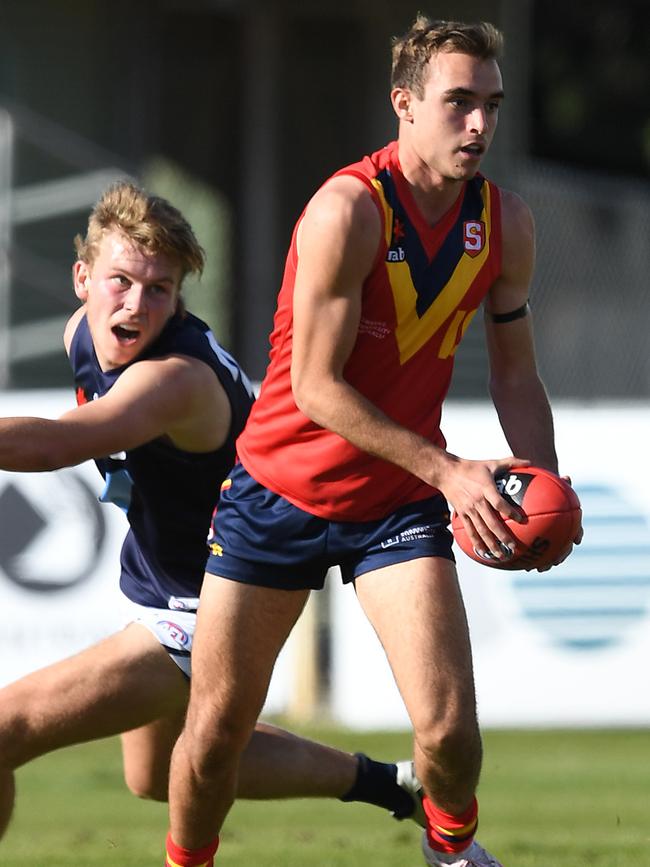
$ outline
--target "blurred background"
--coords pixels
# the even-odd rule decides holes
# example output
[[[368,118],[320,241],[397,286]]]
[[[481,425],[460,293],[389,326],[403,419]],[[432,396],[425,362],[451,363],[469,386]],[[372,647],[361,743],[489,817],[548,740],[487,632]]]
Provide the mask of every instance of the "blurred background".
[[[648,275],[650,271],[650,33],[648,0],[576,0],[559,10],[554,0],[459,0],[429,3],[379,0],[118,0],[0,0],[0,247],[3,259],[0,287],[0,381],[9,388],[68,385],[70,377],[60,343],[61,325],[76,303],[69,280],[73,234],[84,229],[88,208],[111,177],[128,172],[185,210],[209,253],[209,268],[199,287],[188,287],[191,308],[205,317],[256,380],[263,375],[274,305],[292,225],[312,192],[334,170],[389,141],[397,129],[388,98],[391,36],[405,31],[420,7],[430,16],[492,20],[506,32],[503,68],[507,96],[486,174],[523,194],[535,212],[539,235],[539,266],[532,296],[543,372],[552,396],[646,398],[650,392],[650,354],[646,350]],[[481,327],[475,327],[460,352],[454,394],[465,398],[484,396]]]
[[[506,98],[485,175],[523,195],[534,211],[538,233],[538,266],[531,296],[541,371],[557,410],[560,453],[575,476],[595,532],[563,575],[561,600],[556,585],[490,573],[492,600],[475,593],[487,570],[466,590],[476,640],[489,642],[477,662],[488,721],[505,722],[637,722],[650,718],[649,702],[639,694],[616,715],[609,704],[595,707],[575,692],[579,680],[590,694],[629,657],[637,662],[650,615],[650,551],[647,442],[650,431],[650,354],[648,350],[650,247],[650,12],[647,0],[576,0],[561,7],[553,0],[459,0],[430,3],[381,0],[83,0],[0,0],[0,400],[3,414],[59,412],[72,381],[60,340],[65,321],[77,304],[70,282],[74,235],[85,230],[87,212],[108,182],[128,174],[171,200],[188,216],[209,256],[201,283],[186,286],[189,309],[206,319],[255,380],[264,374],[274,305],[292,227],[309,196],[333,171],[394,138],[397,126],[388,100],[391,36],[405,31],[419,10],[433,17],[492,21],[505,31],[504,77]],[[94,541],[87,554],[53,525],[54,492],[0,473],[0,579],[17,612],[58,600],[64,613],[81,585],[97,605],[100,578],[81,580],[106,561],[101,581],[114,586],[120,528],[88,502],[95,471],[84,477],[63,476],[65,530],[70,533],[76,519],[94,522],[77,534]],[[326,698],[348,722],[366,724],[371,702],[358,720],[349,718],[358,681],[336,701],[337,662],[332,620],[355,632],[363,628],[329,600],[312,606],[300,668],[278,692],[281,709],[304,687],[309,712]],[[479,316],[460,347],[447,424],[453,450],[477,448],[480,456],[500,446],[485,400],[486,367]],[[521,688],[519,673],[505,674],[505,651],[514,655],[523,631],[526,645],[549,654],[519,661],[565,675],[551,713],[531,695],[525,718],[498,703]],[[44,654],[68,652],[106,627],[88,621],[66,626],[56,618],[56,642],[39,633]],[[34,646],[33,622],[11,622],[16,647]],[[507,638],[499,649],[484,616],[491,611]],[[33,547],[57,566],[38,576]],[[502,689],[481,668],[482,664],[509,680]],[[568,696],[580,707],[563,717],[559,709]],[[376,712],[375,719],[402,725],[404,717]]]

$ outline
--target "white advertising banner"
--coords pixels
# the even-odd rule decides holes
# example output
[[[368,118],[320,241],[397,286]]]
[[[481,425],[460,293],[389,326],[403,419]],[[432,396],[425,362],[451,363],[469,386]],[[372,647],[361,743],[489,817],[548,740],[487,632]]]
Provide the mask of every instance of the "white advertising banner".
[[[117,584],[119,576],[119,551],[126,527],[124,515],[115,507],[109,508],[97,502],[103,480],[92,463],[50,473],[0,473],[0,587],[3,617],[3,652],[0,656],[0,683],[4,684],[28,672],[83,649],[121,626],[121,599]],[[33,415],[54,418],[74,406],[73,389],[0,393],[1,416]]]
[[[650,692],[644,685],[650,652],[650,406],[555,405],[556,433],[561,473],[570,475],[583,505],[585,538],[565,563],[547,572],[506,572],[477,564],[456,548],[459,573],[471,630],[480,719],[483,726],[574,726],[647,725],[650,721]],[[341,588],[336,579],[332,582],[333,616],[332,710],[336,720],[358,728],[408,727],[408,720],[376,637],[364,617],[350,587]],[[448,406],[442,424],[451,451],[467,458],[501,457],[510,454],[491,405],[459,403]]]
[[[555,408],[558,449],[562,473],[570,474],[583,505],[585,538],[566,563],[546,573],[502,572],[475,563],[457,550],[458,565],[472,636],[480,718],[484,726],[647,725],[650,721],[650,692],[642,686],[650,648],[650,406],[558,404]],[[103,481],[92,463],[51,473],[0,473],[0,591],[2,600],[4,651],[0,656],[0,685],[88,646],[122,625],[122,602],[118,587],[120,546],[126,529],[126,517],[114,506],[97,502]],[[377,639],[361,612],[352,589],[333,575],[329,580],[332,604],[331,712],[341,723],[360,728],[403,728],[409,723]],[[467,458],[500,457],[509,453],[492,408],[485,404],[449,404],[443,422],[450,450]],[[296,707],[296,687],[304,678],[304,640],[297,630],[279,659],[265,709],[268,714]],[[72,391],[0,392],[0,414],[55,417],[73,405]]]

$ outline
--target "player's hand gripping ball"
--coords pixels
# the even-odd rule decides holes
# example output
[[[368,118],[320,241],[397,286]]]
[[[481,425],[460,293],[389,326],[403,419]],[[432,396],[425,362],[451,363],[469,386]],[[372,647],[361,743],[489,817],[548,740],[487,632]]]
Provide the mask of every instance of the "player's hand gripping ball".
[[[496,485],[503,498],[519,507],[527,517],[524,524],[506,518],[505,523],[517,542],[511,557],[503,560],[479,555],[469,541],[460,517],[454,513],[452,520],[452,529],[457,544],[473,560],[491,567],[508,570],[527,570],[543,568],[553,565],[574,539],[580,526],[582,513],[579,499],[571,486],[556,474],[545,469],[533,467],[512,468],[495,476]]]

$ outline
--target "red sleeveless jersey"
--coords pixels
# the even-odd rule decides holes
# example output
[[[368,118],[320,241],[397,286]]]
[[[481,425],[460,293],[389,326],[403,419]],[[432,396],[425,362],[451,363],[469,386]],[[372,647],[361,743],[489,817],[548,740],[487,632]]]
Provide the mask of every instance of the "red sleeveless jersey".
[[[450,384],[455,350],[480,303],[501,271],[501,230],[499,189],[479,175],[466,183],[453,208],[431,229],[417,208],[399,166],[397,143],[392,144],[335,174],[350,174],[364,181],[376,202],[385,230],[373,269],[363,285],[361,314],[356,342],[344,370],[344,379],[393,420],[444,448],[440,424],[442,404]],[[435,489],[399,467],[362,451],[340,436],[315,424],[295,406],[290,379],[292,340],[292,301],[297,262],[296,236],[299,220],[292,238],[271,336],[270,364],[245,429],[236,446],[244,467],[257,481],[305,511],[332,520],[366,521],[380,519],[406,503],[434,495]]]

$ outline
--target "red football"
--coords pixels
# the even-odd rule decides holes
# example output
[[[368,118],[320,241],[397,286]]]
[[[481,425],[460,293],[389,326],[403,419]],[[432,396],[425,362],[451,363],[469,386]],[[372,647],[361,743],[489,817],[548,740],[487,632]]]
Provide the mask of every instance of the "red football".
[[[471,545],[459,516],[454,514],[452,520],[452,530],[457,544],[469,557],[482,564],[505,570],[519,570],[543,568],[552,564],[575,537],[581,522],[581,508],[579,499],[570,485],[557,475],[545,469],[533,467],[512,468],[495,476],[496,485],[504,499],[520,507],[527,519],[525,523],[519,523],[511,519],[505,521],[517,544],[509,559],[499,560],[489,557],[479,556]]]

